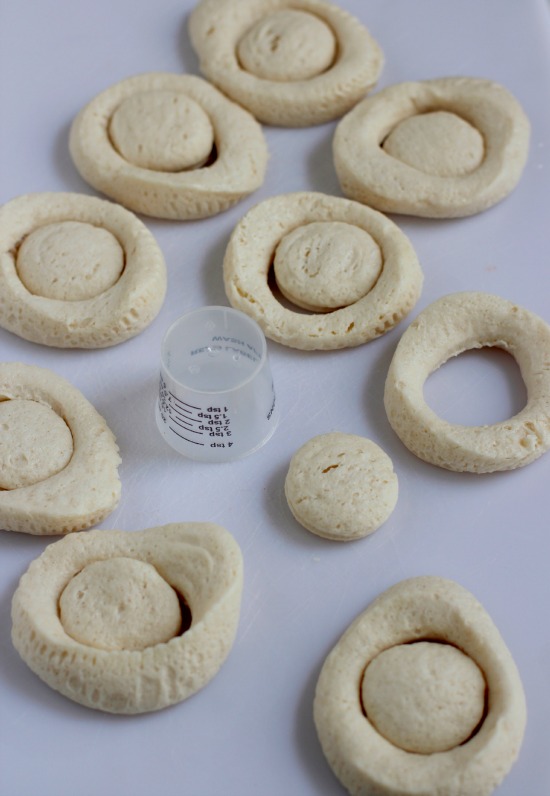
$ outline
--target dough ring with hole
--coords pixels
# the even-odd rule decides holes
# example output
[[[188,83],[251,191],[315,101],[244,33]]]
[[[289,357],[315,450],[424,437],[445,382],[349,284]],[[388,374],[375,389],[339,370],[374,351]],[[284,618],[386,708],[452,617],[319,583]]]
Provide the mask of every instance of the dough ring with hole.
[[[383,55],[379,46],[359,20],[333,4],[321,0],[265,0],[201,0],[189,18],[189,32],[192,44],[199,57],[201,71],[226,94],[249,110],[261,121],[268,124],[293,127],[313,125],[337,118],[354,106],[377,81],[383,66]]]
[[[255,319],[269,338],[288,346],[304,350],[352,347],[367,342],[391,329],[412,309],[420,294],[423,276],[417,257],[408,239],[393,222],[378,212],[350,200],[312,192],[303,192],[283,195],[265,200],[251,209],[236,226],[231,236],[224,258],[224,279],[226,293],[231,304]],[[292,256],[297,268],[307,269],[302,255],[315,247],[323,258],[331,245],[334,229],[339,236],[344,225],[356,227],[356,231],[366,233],[381,254],[381,270],[372,288],[346,306],[327,312],[308,314],[284,306],[276,298],[269,283],[270,270],[280,248],[285,247],[287,237],[294,239],[299,228],[306,232],[312,227],[325,229],[321,241],[316,230],[314,246],[297,246],[300,257]],[[344,281],[355,290],[358,274],[354,268],[342,269],[340,260],[335,260],[333,264],[340,290]],[[347,257],[345,238],[341,238],[338,248],[338,258]],[[355,249],[355,237],[351,236],[348,253]],[[313,304],[317,298],[314,292],[308,303]],[[354,256],[347,259],[353,265]],[[308,279],[312,286],[316,279]]]
[[[165,73],[147,73],[123,80],[98,95],[76,116],[70,131],[70,151],[76,168],[90,185],[134,211],[150,216],[179,220],[203,218],[220,213],[260,187],[264,178],[267,162],[267,148],[261,127],[249,113],[198,76]]]
[[[361,538],[373,532],[387,520],[396,505],[398,493],[398,484],[391,460],[381,448],[369,439],[357,435],[333,432],[315,436],[298,449],[292,457],[285,481],[285,495],[291,512],[298,522],[313,533],[328,539],[346,541]]]
[[[119,205],[94,197],[71,193],[36,193],[15,198],[0,208],[0,326],[27,340],[59,348],[100,348],[117,344],[138,334],[153,321],[162,306],[166,290],[166,269],[163,254],[151,233],[135,215]]]
[[[439,577],[425,576],[402,581],[379,596],[349,627],[328,656],[319,675],[314,701],[314,719],[322,749],[333,771],[351,794],[376,794],[380,796],[465,796],[488,796],[509,771],[519,753],[526,722],[526,706],[522,684],[512,656],[487,612],[474,596],[457,583]]]
[[[12,642],[24,661],[49,686],[82,705],[113,713],[136,714],[160,709],[184,700],[206,685],[216,674],[231,650],[238,624],[243,579],[241,550],[225,528],[209,523],[177,523],[135,532],[98,531],[76,534],[48,546],[23,575],[12,600]]]
[[[88,528],[102,521],[117,506],[121,489],[117,471],[120,460],[115,439],[102,417],[75,387],[49,370],[18,363],[0,363],[0,529],[40,535],[57,535]]]
[[[527,159],[531,126],[519,102],[502,86],[488,80],[469,78],[443,78],[434,80],[396,84],[359,103],[338,125],[333,142],[334,163],[342,189],[348,196],[383,211],[437,218],[468,216],[482,211],[506,197],[518,183]]]
[[[389,422],[404,444],[419,458],[446,469],[479,473],[509,470],[529,464],[550,448],[550,327],[537,315],[498,296],[476,292],[465,292],[445,296],[424,309],[404,333],[394,354],[386,380],[384,401]],[[527,404],[521,411],[507,420],[490,425],[472,426],[453,424],[442,419],[425,403],[422,387],[430,374],[450,358],[464,351],[482,347],[498,347],[510,353],[518,363],[527,391]]]

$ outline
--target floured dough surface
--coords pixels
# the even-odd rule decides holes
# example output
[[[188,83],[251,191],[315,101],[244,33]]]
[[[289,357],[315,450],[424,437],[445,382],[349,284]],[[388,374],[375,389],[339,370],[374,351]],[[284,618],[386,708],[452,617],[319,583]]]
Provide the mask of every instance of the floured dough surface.
[[[395,84],[362,101],[339,122],[333,141],[334,163],[342,189],[347,196],[382,211],[438,218],[467,216],[483,211],[506,197],[516,186],[524,169],[529,149],[530,123],[518,100],[502,85],[488,80],[464,77],[448,77],[439,79]]]
[[[500,784],[518,756],[526,725],[526,705],[522,684],[513,659],[500,634],[482,605],[462,585],[433,575],[404,580],[382,593],[355,619],[326,658],[317,683],[314,704],[314,720],[324,754],[337,777],[351,794],[450,796],[488,796]]]
[[[383,450],[372,441],[360,436],[338,432],[333,432],[314,437],[297,450],[292,458],[285,481],[285,493],[289,507],[298,522],[313,533],[329,539],[345,541],[361,538],[373,532],[387,520],[395,507],[398,495],[398,482],[391,460]]]
[[[390,424],[403,442],[415,455],[427,462],[453,471],[481,473],[510,470],[526,465],[538,458],[550,448],[550,328],[544,320],[528,310],[498,296],[480,292],[462,292],[442,297],[423,310],[402,336],[393,357],[386,380],[384,402]],[[483,347],[497,347],[509,352],[517,362],[527,390],[527,404],[515,416],[498,423],[481,426],[454,424],[442,419],[426,404],[422,388],[429,375],[452,357],[466,351]]]
[[[0,363],[0,529],[40,535],[57,535],[88,528],[100,522],[113,510],[119,501],[121,487],[118,475],[119,455],[114,436],[101,416],[76,388],[67,381],[47,369],[16,363]]]
[[[155,217],[180,220],[203,218],[222,212],[260,187],[264,179],[267,163],[267,147],[261,127],[250,114],[203,79],[195,76],[156,72],[134,76],[111,86],[90,101],[78,114],[71,127],[69,145],[74,164],[84,179],[95,188],[133,211]]]
[[[166,269],[163,255],[152,234],[135,215],[119,205],[90,196],[70,193],[38,193],[17,197],[0,208],[0,326],[32,342],[62,348],[99,348],[118,344],[140,333],[153,321],[162,306],[166,291]]]
[[[178,523],[139,531],[91,531],[70,536],[51,545],[31,565],[21,579],[12,601],[12,641],[24,661],[49,686],[84,706],[113,713],[133,714],[157,710],[182,701],[206,685],[217,673],[232,648],[239,619],[243,572],[241,551],[231,534],[220,526],[207,523]]]
[[[317,124],[337,118],[356,104],[377,82],[383,63],[383,55],[380,47],[360,21],[336,5],[322,0],[269,0],[200,0],[189,17],[189,32],[193,46],[199,56],[200,68],[204,75],[230,97],[252,112],[256,118],[267,124],[295,127]]]
[[[423,276],[417,257],[408,239],[393,222],[381,214],[356,202],[315,192],[299,192],[270,198],[253,207],[235,227],[226,250],[223,262],[225,290],[231,305],[254,318],[269,338],[288,346],[305,350],[346,348],[364,343],[390,330],[412,309],[420,294]],[[281,290],[289,299],[297,292],[297,308],[284,306],[274,293],[270,282],[271,264],[278,261],[277,272],[283,267],[283,285]],[[338,300],[345,293],[352,303],[335,309],[326,306],[326,296],[337,283]],[[307,315],[303,310],[305,304],[315,311]],[[318,282],[329,286],[317,291]]]

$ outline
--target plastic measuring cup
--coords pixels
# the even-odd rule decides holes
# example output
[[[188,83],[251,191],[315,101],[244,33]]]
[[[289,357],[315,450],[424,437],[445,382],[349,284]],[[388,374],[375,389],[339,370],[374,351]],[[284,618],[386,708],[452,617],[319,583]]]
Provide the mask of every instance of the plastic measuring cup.
[[[207,306],[186,313],[169,328],[162,343],[159,395],[155,412],[158,429],[168,444],[178,452],[192,459],[209,462],[226,462],[240,458],[258,449],[271,437],[277,425],[278,415],[272,378],[268,360],[265,336],[257,323],[242,312],[224,306]]]

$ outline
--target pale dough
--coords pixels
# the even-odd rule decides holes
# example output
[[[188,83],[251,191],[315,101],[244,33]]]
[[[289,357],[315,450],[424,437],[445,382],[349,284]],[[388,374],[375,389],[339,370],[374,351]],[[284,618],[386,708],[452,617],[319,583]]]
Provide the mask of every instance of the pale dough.
[[[182,701],[206,685],[214,677],[230,652],[238,625],[242,587],[242,557],[237,541],[222,527],[207,523],[177,523],[140,531],[93,531],[75,534],[48,546],[22,577],[12,600],[12,641],[24,661],[47,685],[84,706],[114,713],[134,714],[157,710]],[[187,605],[192,619],[189,626],[182,625],[181,601]]]
[[[526,722],[526,704],[522,685],[515,663],[498,630],[480,603],[458,583],[438,577],[424,576],[400,582],[379,596],[348,628],[327,657],[318,680],[314,702],[314,720],[323,751],[333,771],[347,790],[355,796],[375,793],[379,796],[488,796],[507,774],[519,754]],[[441,722],[445,730],[443,739],[428,730],[431,744],[446,745],[450,729],[458,721],[469,736],[447,750],[420,753],[401,748],[399,737],[388,740],[369,719],[364,707],[361,692],[371,664],[405,645],[418,648],[418,642],[430,646],[450,645],[460,651],[482,675],[487,690],[480,722],[471,727],[480,708],[481,681],[475,674],[473,690],[470,665],[466,674],[461,664],[442,669],[439,660],[437,677],[445,681],[445,715],[434,718],[434,729]],[[390,710],[401,711],[405,725],[412,720],[408,698],[409,676],[421,683],[417,650],[410,661],[402,667],[395,688],[405,688],[400,695],[392,693]],[[469,720],[464,723],[462,696],[472,690],[477,693]],[[393,652],[386,677],[391,676]],[[432,649],[429,658],[433,666]]]
[[[316,535],[335,540],[346,541],[361,538],[373,532],[387,520],[395,507],[398,495],[398,482],[390,459],[380,447],[370,440],[358,435],[334,432],[315,436],[298,449],[292,457],[285,481],[285,494],[290,510],[299,523]]]
[[[340,117],[358,102],[376,84],[383,65],[383,55],[380,47],[360,21],[336,5],[322,0],[259,0],[201,0],[189,17],[189,32],[192,44],[199,57],[201,72],[226,94],[252,112],[256,118],[267,124],[296,127],[318,124]]]
[[[282,294],[295,305],[314,312],[327,312],[354,303],[371,290],[379,276],[382,266],[382,257],[380,248],[371,235],[359,227],[343,222],[313,222],[297,228],[283,237],[276,249],[273,266],[277,285]]]
[[[1,363],[0,372],[0,529],[39,535],[57,535],[88,528],[102,521],[119,502],[121,487],[117,471],[120,460],[115,439],[105,421],[79,391],[67,381],[47,369],[16,363]]]
[[[481,212],[506,197],[516,186],[524,169],[529,149],[530,123],[519,102],[505,87],[489,80],[461,77],[447,78],[395,84],[362,101],[339,122],[333,140],[334,163],[342,189],[346,195],[384,212],[401,213],[429,217],[461,217]]]
[[[226,250],[223,266],[226,293],[231,305],[254,318],[269,338],[288,346],[305,350],[320,349],[335,349],[359,345],[383,334],[397,324],[412,308],[420,295],[423,279],[422,271],[412,245],[396,225],[385,216],[356,202],[315,192],[299,192],[270,198],[253,207],[235,227]],[[340,221],[356,227],[370,236],[381,252],[382,262],[381,271],[371,290],[349,305],[330,312],[308,314],[285,307],[273,294],[269,281],[270,270],[279,246],[284,244],[285,237],[301,227],[308,227],[312,222],[337,223],[337,231],[341,232]],[[355,272],[351,268],[344,273],[349,285],[355,285]],[[352,235],[349,246],[351,252],[356,244]],[[340,240],[340,257],[343,246]]]
[[[29,341],[61,348],[100,348],[120,343],[142,332],[156,317],[163,303],[166,290],[166,268],[163,255],[152,234],[134,214],[117,204],[94,197],[72,193],[38,193],[17,197],[0,208],[0,326]]]
[[[249,113],[200,77],[159,72],[142,74],[118,82],[94,98],[78,114],[71,127],[69,144],[72,158],[82,177],[92,186],[132,210],[149,216],[179,220],[203,218],[222,212],[260,187],[264,179],[267,162],[267,148],[261,127]]]
[[[480,292],[464,292],[444,296],[423,310],[402,336],[393,357],[386,380],[384,402],[390,424],[406,446],[421,459],[446,469],[479,473],[509,470],[529,464],[550,448],[550,328],[544,320],[528,310],[500,297]],[[517,360],[527,391],[527,403],[521,411],[509,419],[491,425],[473,426],[453,424],[442,419],[425,403],[423,385],[430,374],[452,357],[464,351],[483,347],[497,347],[507,351]]]

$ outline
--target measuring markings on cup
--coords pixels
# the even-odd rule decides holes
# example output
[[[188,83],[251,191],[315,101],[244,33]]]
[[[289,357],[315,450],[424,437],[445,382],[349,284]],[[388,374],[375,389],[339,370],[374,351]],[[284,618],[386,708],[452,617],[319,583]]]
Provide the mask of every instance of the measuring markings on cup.
[[[167,332],[162,345],[160,385],[156,413],[157,426],[165,439],[172,447],[188,457],[205,461],[229,461],[243,456],[257,449],[269,439],[277,424],[277,412],[274,388],[268,361],[265,337],[256,322],[239,311],[226,307],[205,307],[182,316]]]

